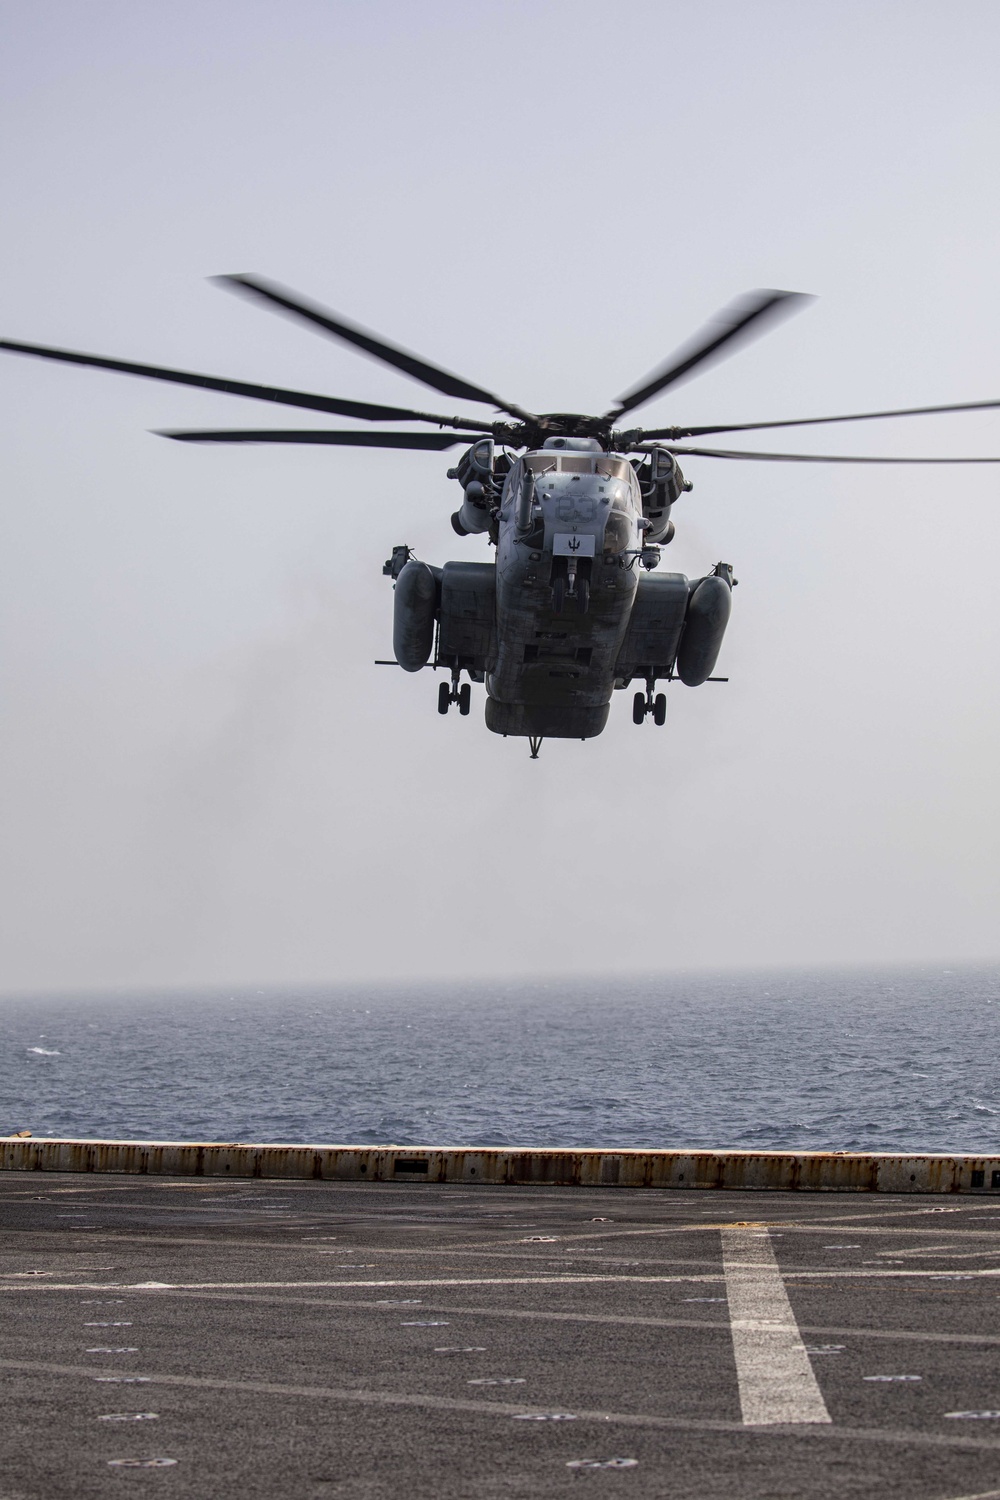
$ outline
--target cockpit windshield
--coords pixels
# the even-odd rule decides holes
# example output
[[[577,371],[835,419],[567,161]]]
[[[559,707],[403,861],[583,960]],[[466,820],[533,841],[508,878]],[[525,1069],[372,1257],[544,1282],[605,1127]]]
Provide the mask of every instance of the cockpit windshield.
[[[606,478],[628,480],[634,472],[626,459],[605,455],[570,453],[537,452],[525,456],[523,461],[532,472],[540,475],[558,472],[573,474],[594,474]]]
[[[533,453],[525,456],[522,461],[530,471],[536,474],[545,474],[557,472],[558,467],[558,459],[556,455],[545,453]]]
[[[626,480],[630,478],[634,471],[627,459],[605,456],[600,456],[596,459],[595,472],[599,475],[610,478]]]

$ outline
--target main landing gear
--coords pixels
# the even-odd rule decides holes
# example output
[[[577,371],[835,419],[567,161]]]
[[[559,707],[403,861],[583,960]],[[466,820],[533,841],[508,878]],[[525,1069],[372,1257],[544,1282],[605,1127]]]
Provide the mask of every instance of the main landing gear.
[[[656,725],[661,726],[665,723],[666,715],[666,696],[661,692],[654,697],[653,690],[655,683],[655,679],[648,679],[645,693],[637,692],[633,699],[633,722],[638,725],[642,724],[646,716],[651,714]]]
[[[438,710],[441,715],[447,714],[452,703],[458,703],[460,715],[468,717],[471,707],[471,687],[469,683],[459,685],[459,671],[453,671],[450,682],[441,682],[438,691]]]

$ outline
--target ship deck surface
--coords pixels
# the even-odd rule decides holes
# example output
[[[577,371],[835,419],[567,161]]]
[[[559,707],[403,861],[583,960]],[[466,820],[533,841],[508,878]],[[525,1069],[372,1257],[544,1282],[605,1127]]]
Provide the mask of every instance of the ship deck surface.
[[[852,1497],[947,1500],[1000,1493],[1000,1202],[988,1196],[959,1197],[168,1179],[18,1172],[0,1175],[3,1435],[3,1500],[123,1496],[397,1498],[590,1495],[687,1500]]]

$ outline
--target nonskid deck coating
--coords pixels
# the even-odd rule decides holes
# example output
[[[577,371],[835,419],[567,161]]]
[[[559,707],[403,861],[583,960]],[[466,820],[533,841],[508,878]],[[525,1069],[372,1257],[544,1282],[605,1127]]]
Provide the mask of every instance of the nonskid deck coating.
[[[1000,1205],[981,1195],[851,1197],[585,1188],[205,1180],[11,1173],[0,1175],[4,1496],[28,1500],[151,1492],[175,1497],[475,1497],[608,1493],[696,1500],[724,1497],[880,1496],[927,1500],[1000,1494]]]

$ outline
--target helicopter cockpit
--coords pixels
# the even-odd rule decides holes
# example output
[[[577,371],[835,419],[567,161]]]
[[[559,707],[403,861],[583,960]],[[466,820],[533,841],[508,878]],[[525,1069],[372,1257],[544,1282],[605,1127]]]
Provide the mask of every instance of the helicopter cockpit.
[[[547,448],[524,455],[507,480],[510,494],[523,490],[523,482],[527,478],[533,506],[545,512],[550,504],[556,504],[559,520],[596,520],[598,512],[637,510],[641,508],[639,484],[633,467],[627,459],[602,452],[557,452]]]
[[[606,479],[628,480],[633,471],[632,466],[627,459],[604,454],[556,453],[544,450],[526,454],[523,460],[527,468],[537,476],[557,473],[574,475],[595,474]]]

